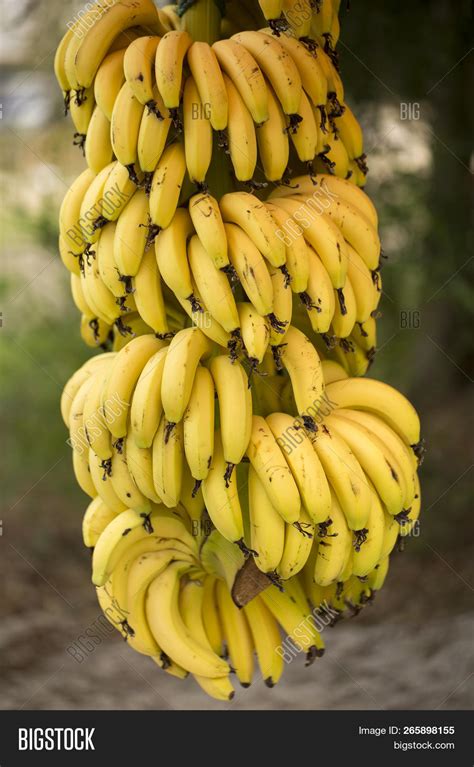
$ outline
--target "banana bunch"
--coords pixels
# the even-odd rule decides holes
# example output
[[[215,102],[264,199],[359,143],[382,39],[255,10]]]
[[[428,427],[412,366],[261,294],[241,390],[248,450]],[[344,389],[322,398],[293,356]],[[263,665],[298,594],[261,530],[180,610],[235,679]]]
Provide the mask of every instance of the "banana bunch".
[[[274,375],[263,387],[254,386],[242,362],[222,353],[196,326],[178,332],[169,345],[152,334],[136,337],[120,350],[91,359],[65,386],[61,412],[69,429],[75,475],[81,488],[93,499],[97,497],[115,514],[128,509],[147,515],[155,503],[173,510],[181,504],[199,525],[204,511],[219,534],[247,556],[252,555],[259,570],[278,580],[287,580],[302,570],[318,542],[317,572],[321,571],[321,585],[329,585],[351,563],[352,571],[363,578],[379,561],[387,528],[393,532],[416,521],[420,507],[420,491],[417,474],[421,427],[415,410],[405,397],[391,387],[373,379],[350,378],[338,363],[321,361],[314,347],[300,331],[291,327],[281,357],[283,376]],[[273,412],[273,378],[287,378],[278,384],[291,390],[275,397],[288,412]]]
[[[345,180],[329,174],[296,177],[291,187],[277,186],[265,202],[249,192],[229,192],[218,200],[205,190],[184,199],[175,180],[183,181],[185,161],[182,147],[177,143],[170,145],[155,173],[160,173],[160,183],[153,178],[150,196],[131,179],[125,166],[114,160],[96,175],[88,168],[79,176],[68,191],[60,209],[59,253],[71,276],[71,293],[82,316],[83,337],[90,346],[101,346],[127,334],[127,328],[137,335],[136,318],[141,321],[140,333],[152,331],[164,339],[194,322],[214,343],[232,348],[240,344],[255,367],[261,364],[269,348],[277,354],[292,323],[314,339],[321,356],[338,360],[352,376],[366,373],[376,350],[376,320],[381,293],[380,250],[377,213],[370,199],[362,190]]]
[[[88,360],[65,385],[60,403],[76,480],[90,501],[83,520],[83,543],[92,550],[92,579],[102,611],[131,647],[179,679],[191,674],[204,692],[222,702],[233,699],[235,677],[244,688],[251,684],[257,668],[269,688],[279,681],[286,663],[301,652],[309,665],[324,653],[323,629],[360,611],[383,586],[394,547],[416,526],[422,504],[418,470],[423,454],[419,417],[408,399],[387,384],[365,377],[376,352],[378,309],[382,291],[381,249],[376,208],[363,190],[367,171],[361,127],[346,101],[335,49],[339,36],[339,0],[228,0],[224,8],[213,0],[156,8],[152,0],[98,0],[68,29],[55,54],[55,72],[88,165],[66,192],[59,214],[59,253],[70,274],[71,296],[81,316],[80,331],[85,344],[102,352]]]
[[[322,21],[321,29],[316,28],[318,42],[310,38],[311,3],[279,3],[287,17],[296,19],[291,35],[276,36],[270,27],[257,30],[250,27],[211,44],[194,40],[185,28],[175,28],[172,13],[155,9],[151,1],[129,2],[94,6],[76,26],[71,26],[58,47],[55,62],[56,75],[75,127],[75,142],[83,148],[89,169],[99,175],[114,159],[127,168],[131,180],[148,192],[160,185],[171,159],[174,185],[207,189],[218,173],[216,156],[224,151],[231,161],[226,183],[229,191],[244,184],[255,190],[270,182],[289,182],[293,168],[310,172],[327,171],[363,187],[367,170],[360,126],[344,99],[344,89],[334,58],[326,45],[332,33],[320,31],[326,26],[324,7],[314,16]],[[181,151],[166,152],[168,143],[175,141],[181,144]]]

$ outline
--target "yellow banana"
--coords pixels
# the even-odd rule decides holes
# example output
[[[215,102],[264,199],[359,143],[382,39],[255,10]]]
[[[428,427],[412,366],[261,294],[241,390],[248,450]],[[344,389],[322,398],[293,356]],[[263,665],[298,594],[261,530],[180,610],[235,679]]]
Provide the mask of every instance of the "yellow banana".
[[[156,52],[158,46],[161,38],[157,36],[149,36],[140,37],[131,43],[126,50],[123,63],[125,77],[136,99],[150,111],[154,112],[157,108],[153,92],[155,60]]]
[[[268,93],[264,78],[260,68],[254,58],[244,46],[237,43],[234,39],[217,41],[212,47],[222,70],[230,78],[240,94],[255,123],[259,125],[265,122],[268,118]]]
[[[186,171],[186,162],[184,150],[181,143],[174,143],[164,151],[158,163],[152,179],[149,202],[151,219],[154,225],[162,229],[169,226],[175,214],[178,204],[182,186]]]
[[[215,390],[212,377],[208,369],[199,365],[195,373],[192,391],[187,408],[184,415],[183,424],[184,449],[187,462],[193,477],[196,481],[195,494],[201,482],[207,477],[211,465],[214,448],[215,402]]]
[[[183,432],[183,423],[176,424],[171,431],[169,423],[163,413],[159,427],[153,442],[153,480],[157,495],[168,508],[173,508],[177,506],[181,495],[184,457]]]
[[[183,63],[188,50],[192,44],[192,39],[186,31],[173,31],[167,33],[161,40],[156,53],[155,70],[156,82],[164,103],[167,108],[174,113],[180,105],[183,73]]]
[[[254,58],[271,83],[286,115],[290,116],[297,114],[301,102],[302,88],[301,79],[296,65],[283,46],[274,38],[256,31],[246,31],[233,36],[233,40],[245,47]]]
[[[252,116],[241,95],[231,79],[224,73],[224,81],[228,106],[228,114],[227,137],[225,148],[229,153],[236,179],[242,182],[250,181],[253,177],[257,163],[257,137]]]
[[[202,102],[195,81],[191,75],[186,79],[183,96],[184,139],[186,163],[189,176],[192,182],[200,186],[204,186],[207,173],[211,164],[213,147],[212,127],[207,114],[208,110],[207,105]]]
[[[226,86],[216,55],[208,43],[196,41],[189,48],[187,54],[187,62],[197,87],[201,102],[209,111],[209,119],[213,129],[217,131],[225,130],[228,124],[228,98]]]
[[[273,413],[267,417],[266,421],[284,455],[300,493],[302,503],[314,524],[323,523],[331,513],[331,496],[329,486],[323,468],[310,440],[301,425],[291,416],[284,413]]]
[[[94,93],[96,104],[102,111],[109,121],[111,121],[115,102],[125,80],[123,65],[126,49],[124,48],[108,54],[101,64],[97,72],[94,82]]]
[[[207,357],[211,351],[211,346],[203,333],[197,328],[187,328],[176,334],[169,346],[164,365],[161,389],[162,404],[166,418],[171,424],[178,423],[182,420],[190,399],[195,376],[198,365],[201,359]]]
[[[211,359],[210,368],[216,389],[219,406],[220,425],[224,459],[227,464],[225,478],[227,482],[236,466],[241,462],[249,443],[252,426],[252,398],[247,375],[243,367],[238,360],[232,361],[228,355],[219,355]],[[239,419],[235,419],[235,412],[239,412]]]
[[[248,479],[249,517],[250,525],[250,547],[254,553],[255,564],[263,573],[273,574],[282,559],[285,541],[285,522],[273,505],[255,469],[250,465]]]
[[[300,495],[297,487],[282,451],[264,418],[254,415],[252,419],[252,430],[247,450],[247,454],[272,504],[284,520],[290,524],[298,521],[301,509]]]
[[[99,173],[104,167],[111,163],[113,156],[113,152],[110,135],[111,129],[110,121],[106,116],[99,106],[95,106],[88,129],[87,136],[85,143],[85,156],[87,164],[95,173]]]
[[[206,251],[217,269],[222,269],[229,264],[227,241],[226,234],[218,201],[213,196],[206,192],[195,194],[189,201],[189,212],[195,230],[200,240],[203,247]]]

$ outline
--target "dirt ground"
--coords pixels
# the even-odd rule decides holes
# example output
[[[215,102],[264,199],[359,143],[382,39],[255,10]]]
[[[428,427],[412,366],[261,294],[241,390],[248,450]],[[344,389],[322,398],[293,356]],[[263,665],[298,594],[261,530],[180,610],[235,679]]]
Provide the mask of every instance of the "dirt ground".
[[[151,661],[128,648],[114,630],[79,663],[67,649],[100,616],[92,588],[84,585],[88,561],[82,558],[66,582],[54,580],[54,564],[48,582],[35,575],[30,561],[24,560],[22,577],[8,583],[5,596],[18,611],[5,616],[0,623],[0,656],[3,668],[0,707],[6,709],[250,709],[471,709],[474,703],[473,658],[474,614],[469,610],[472,593],[462,563],[443,560],[436,552],[427,550],[424,556],[411,557],[409,552],[396,556],[386,585],[373,604],[355,619],[342,622],[324,632],[328,652],[309,669],[305,669],[302,657],[297,657],[286,668],[281,683],[272,690],[266,689],[257,672],[253,686],[247,691],[238,687],[235,700],[224,706],[207,698],[192,680],[178,681],[163,673]]]

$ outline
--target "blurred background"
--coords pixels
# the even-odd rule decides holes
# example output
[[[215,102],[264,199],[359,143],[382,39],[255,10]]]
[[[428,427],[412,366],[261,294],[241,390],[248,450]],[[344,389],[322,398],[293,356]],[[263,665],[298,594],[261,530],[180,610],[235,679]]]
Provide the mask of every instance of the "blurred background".
[[[349,12],[342,0],[342,35],[339,47],[347,99],[364,127],[370,171],[367,189],[378,207],[385,255],[383,312],[378,354],[371,373],[406,392],[420,412],[428,450],[422,472],[423,508],[419,537],[408,538],[405,552],[395,555],[384,591],[359,617],[327,630],[327,656],[307,671],[301,659],[294,660],[277,688],[270,692],[260,682],[239,693],[229,708],[471,708],[473,704],[473,457],[473,325],[474,299],[472,241],[472,43],[468,1],[435,0],[406,3],[390,0],[377,4],[353,0]],[[0,145],[2,160],[0,339],[3,436],[0,529],[0,648],[2,708],[220,708],[201,694],[192,681],[178,683],[126,647],[115,632],[102,631],[99,643],[78,662],[70,648],[100,616],[90,578],[89,554],[81,544],[81,518],[87,501],[74,482],[64,428],[59,413],[59,398],[64,383],[89,354],[79,337],[79,319],[69,297],[69,278],[59,258],[56,244],[58,206],[69,184],[85,165],[79,150],[72,146],[72,124],[62,116],[61,98],[52,71],[54,51],[66,24],[83,4],[74,0],[18,0],[3,4]]]

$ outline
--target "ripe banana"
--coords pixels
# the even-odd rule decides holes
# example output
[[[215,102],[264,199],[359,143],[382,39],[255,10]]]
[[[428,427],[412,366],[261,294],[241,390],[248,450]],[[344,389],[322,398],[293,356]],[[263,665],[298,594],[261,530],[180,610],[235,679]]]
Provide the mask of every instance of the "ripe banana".
[[[115,102],[125,80],[124,68],[123,65],[126,49],[122,48],[109,54],[105,57],[98,70],[94,82],[94,95],[97,106],[101,109],[109,121],[111,121]]]
[[[302,503],[314,524],[323,523],[331,513],[331,496],[329,486],[323,468],[310,440],[301,424],[291,416],[284,413],[273,413],[267,417],[266,421],[284,455],[300,493]]]
[[[313,577],[316,584],[323,587],[338,581],[352,552],[352,534],[348,527],[345,516],[335,494],[331,491],[332,506],[329,518],[326,523],[319,526],[317,550],[313,570]]]
[[[360,379],[352,378],[345,381],[335,382],[329,385],[326,390],[327,395],[337,408],[346,408],[366,410],[376,413],[383,420],[401,437],[407,445],[417,448],[420,442],[420,421],[415,409],[403,395],[385,383],[372,379]]]
[[[160,36],[149,36],[140,37],[131,43],[126,50],[123,62],[123,68],[126,79],[134,95],[138,102],[147,107],[149,111],[154,112],[157,108],[153,93],[155,57],[157,48],[160,42]]]
[[[189,213],[195,230],[203,247],[209,255],[217,269],[224,269],[229,263],[227,240],[223,221],[218,202],[213,196],[208,193],[200,193],[190,198],[189,203]]]
[[[207,174],[212,160],[213,144],[212,126],[209,120],[207,105],[202,102],[195,81],[191,75],[186,80],[183,93],[184,139],[185,155],[188,174],[192,182],[204,188]]]
[[[182,186],[186,171],[186,162],[184,150],[180,143],[173,143],[163,153],[158,163],[151,182],[149,204],[151,220],[155,226],[164,229],[169,226],[175,214],[178,204]]]
[[[208,43],[196,41],[189,48],[187,54],[187,62],[199,93],[201,102],[209,113],[209,119],[213,129],[217,131],[225,130],[228,124],[228,110],[229,106],[226,85],[215,53]]]
[[[214,525],[225,539],[232,542],[239,543],[243,541],[244,534],[242,512],[239,499],[239,495],[235,473],[231,474],[227,481],[225,477],[227,466],[224,456],[222,441],[220,433],[216,431],[214,443],[214,450],[209,473],[202,483],[202,492],[208,513]]]
[[[145,107],[136,98],[128,82],[125,80],[115,101],[111,121],[111,139],[113,151],[117,159],[129,172],[131,180],[136,181],[135,165],[138,159],[137,147],[141,122]]]
[[[164,505],[169,508],[175,508],[178,504],[181,496],[183,472],[184,455],[183,422],[174,425],[173,429],[163,413],[158,430],[154,438],[152,459],[153,467],[153,480],[156,492]]]
[[[261,482],[273,506],[287,523],[291,524],[298,521],[301,509],[301,503],[299,491],[281,449],[267,423],[263,417],[254,415],[252,419],[252,429],[247,451],[247,455]]]
[[[371,503],[371,491],[364,473],[359,463],[347,444],[340,438],[336,432],[323,425],[313,439],[313,445],[321,462],[329,482],[345,515],[347,523],[350,529],[356,531],[363,530],[366,526],[370,511]],[[327,386],[326,392],[329,398],[328,388]]]
[[[210,362],[210,369],[218,397],[221,434],[224,458],[227,465],[225,476],[226,481],[228,481],[236,465],[240,463],[246,452],[252,427],[252,398],[247,374],[238,360],[232,361],[228,355],[220,355],[212,358]],[[236,422],[235,412],[239,412],[239,418]]]
[[[229,654],[230,663],[243,687],[250,687],[252,680],[254,667],[253,658],[254,646],[249,625],[244,611],[238,609],[234,603],[226,583],[221,580],[217,580],[216,587],[217,602],[221,618],[223,633]]]
[[[201,243],[200,238],[196,235],[191,238],[188,247],[188,259],[192,274],[204,304],[212,316],[227,332],[231,333],[239,328],[239,318],[236,304],[229,281],[225,273],[216,268],[211,256]]]
[[[186,31],[179,31],[171,30],[161,40],[156,53],[155,66],[156,82],[165,106],[174,114],[180,105],[182,85],[184,60],[188,50],[192,44],[192,39]]]
[[[249,469],[248,482],[249,518],[250,526],[250,548],[255,552],[254,557],[257,567],[263,572],[269,574],[274,573],[282,559],[285,542],[285,522],[273,505],[255,469],[251,465]]]
[[[162,406],[161,389],[164,368],[168,347],[164,347],[155,353],[146,363],[141,372],[134,390],[131,404],[130,417],[130,428],[136,445],[141,448],[150,448],[160,423],[163,410]]]
[[[255,59],[244,46],[239,44],[235,39],[217,41],[212,47],[217,57],[221,68],[234,84],[257,125],[264,123],[269,118],[268,107],[268,92],[263,75]]]
[[[256,31],[245,31],[233,36],[233,40],[246,48],[256,61],[269,80],[280,102],[284,112],[287,116],[297,115],[301,101],[302,89],[301,79],[296,65],[283,46],[274,38]]]
[[[200,483],[207,477],[211,466],[214,449],[215,401],[215,391],[213,379],[208,369],[199,365],[195,373],[193,385],[188,405],[184,415],[183,424],[184,448],[186,459],[193,477],[197,483],[196,492]]]
[[[152,335],[144,335],[131,340],[116,356],[109,371],[103,397],[103,403],[106,420],[110,431],[115,438],[120,439],[126,436],[128,414],[134,389],[145,365],[152,356],[166,345]]]

